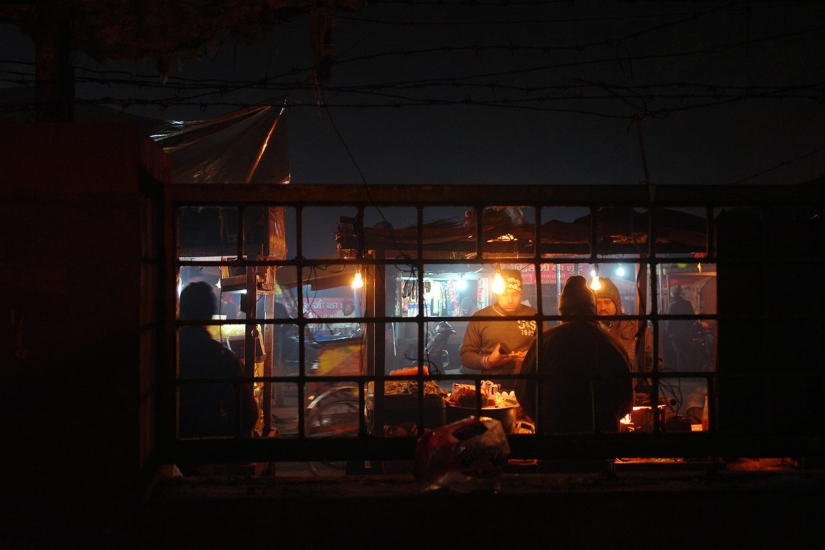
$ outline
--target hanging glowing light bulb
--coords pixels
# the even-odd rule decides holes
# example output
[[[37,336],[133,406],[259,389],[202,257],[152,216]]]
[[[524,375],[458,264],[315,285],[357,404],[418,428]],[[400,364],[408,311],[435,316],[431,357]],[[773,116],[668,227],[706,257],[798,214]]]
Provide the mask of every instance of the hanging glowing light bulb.
[[[625,275],[625,270],[624,268],[620,263],[617,267],[615,272],[617,276],[622,277]]]
[[[492,292],[495,294],[502,294],[505,289],[505,285],[503,277],[502,278],[500,267],[497,267],[496,272],[493,279],[492,286]]]
[[[364,284],[361,272],[359,267],[356,272],[351,285],[353,289],[357,289],[361,288],[365,285]]]
[[[591,272],[592,278],[590,286],[590,290],[597,291],[602,287],[599,277],[598,272],[599,272],[599,268],[598,264],[595,264],[595,269]]]
[[[463,274],[458,277],[455,282],[455,286],[457,290],[465,290],[467,286],[466,282]]]

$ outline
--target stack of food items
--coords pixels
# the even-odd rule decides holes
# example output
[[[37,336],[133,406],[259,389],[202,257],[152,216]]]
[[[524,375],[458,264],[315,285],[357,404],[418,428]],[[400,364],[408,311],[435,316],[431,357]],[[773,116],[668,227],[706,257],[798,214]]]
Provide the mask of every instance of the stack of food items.
[[[384,382],[384,395],[391,395],[406,394],[413,395],[418,395],[418,381],[406,379],[402,380],[395,380],[389,379]],[[433,380],[424,380],[424,395],[434,394],[446,398],[449,392],[442,388]],[[404,377],[417,375],[418,371],[418,367],[410,367],[408,368],[400,369],[390,372],[391,377],[404,376]],[[368,394],[372,395],[374,391],[374,382],[370,381],[368,384]],[[423,376],[430,376],[426,366],[423,369]]]
[[[482,380],[480,388],[481,402],[481,408],[505,408],[518,406],[518,402],[515,396],[514,392],[501,391],[501,384],[496,384],[489,380]],[[465,407],[477,407],[476,388],[474,384],[463,384],[453,383],[451,392],[448,397],[449,403],[454,406]]]

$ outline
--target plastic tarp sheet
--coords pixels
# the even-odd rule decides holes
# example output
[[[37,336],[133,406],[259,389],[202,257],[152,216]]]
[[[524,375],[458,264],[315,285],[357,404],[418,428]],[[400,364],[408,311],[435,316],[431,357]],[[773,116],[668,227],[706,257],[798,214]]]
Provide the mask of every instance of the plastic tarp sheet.
[[[103,106],[79,102],[75,108],[75,122],[90,122],[124,121],[134,123],[143,129],[151,139],[162,146],[171,159],[173,171],[173,183],[226,183],[284,184],[290,181],[286,97],[279,97],[260,105],[241,109],[210,119],[182,121],[173,121],[137,116]],[[24,122],[34,120],[35,92],[34,88],[2,88],[0,92],[0,120]]]
[[[171,162],[174,184],[289,184],[290,178],[286,97],[280,97],[259,105],[233,111],[211,119],[176,121],[137,116],[103,106],[80,102],[76,105],[74,119],[78,122],[129,122],[141,127],[148,137],[163,147]],[[279,258],[286,257],[286,247],[284,213],[282,207],[262,207],[247,213],[249,230],[263,228],[265,235],[247,235],[250,253]],[[221,230],[226,213],[220,207],[189,209],[183,214],[182,226],[203,225],[208,241],[202,246],[183,246],[184,253],[194,255],[212,255],[225,248],[220,242],[226,237]],[[26,122],[35,120],[35,90],[31,88],[2,88],[0,92],[0,120]],[[182,227],[182,234],[187,233],[187,227]]]
[[[270,105],[252,107],[239,110],[212,119],[191,121],[165,121],[156,127],[150,137],[163,147],[172,160],[174,183],[222,183],[287,184],[290,180],[286,109],[282,99],[280,106]]]

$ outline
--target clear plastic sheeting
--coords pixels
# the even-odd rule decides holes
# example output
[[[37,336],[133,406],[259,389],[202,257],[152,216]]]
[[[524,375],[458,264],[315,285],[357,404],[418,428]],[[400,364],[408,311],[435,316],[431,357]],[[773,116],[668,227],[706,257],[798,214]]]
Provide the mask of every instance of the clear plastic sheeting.
[[[271,184],[285,184],[290,182],[286,97],[278,97],[256,106],[239,109],[211,119],[183,121],[172,121],[134,115],[107,107],[78,101],[74,110],[74,122],[130,122],[142,128],[150,138],[161,146],[171,159],[173,171],[173,183],[235,184],[240,183]],[[35,90],[31,88],[0,89],[0,105],[4,106],[0,116],[0,120],[23,122],[35,120]]]
[[[165,121],[152,133],[151,138],[162,146],[171,159],[173,168],[173,183],[225,183],[286,184],[290,182],[287,117],[284,99],[268,105],[242,109],[212,119],[191,121]]]

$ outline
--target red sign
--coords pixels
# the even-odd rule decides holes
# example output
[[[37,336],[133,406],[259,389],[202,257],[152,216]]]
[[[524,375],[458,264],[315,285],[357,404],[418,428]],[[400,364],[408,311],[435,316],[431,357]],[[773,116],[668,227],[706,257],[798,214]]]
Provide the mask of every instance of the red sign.
[[[541,273],[541,281],[542,285],[555,284],[557,281],[557,270],[560,283],[563,285],[569,277],[577,274],[577,266],[580,271],[588,269],[587,264],[564,264],[544,263],[540,265]],[[536,281],[535,272],[535,266],[532,264],[502,264],[502,268],[518,270],[522,272],[522,280],[525,285],[535,285]]]

